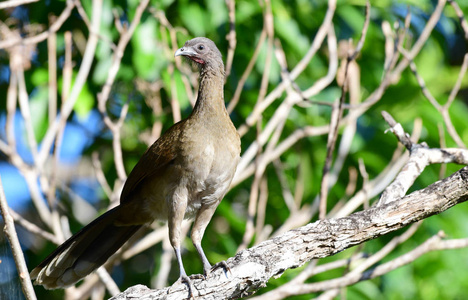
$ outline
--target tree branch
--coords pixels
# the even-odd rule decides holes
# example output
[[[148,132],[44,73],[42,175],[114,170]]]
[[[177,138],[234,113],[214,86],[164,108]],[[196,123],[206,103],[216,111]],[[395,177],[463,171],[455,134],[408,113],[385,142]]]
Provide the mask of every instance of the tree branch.
[[[3,230],[5,235],[9,242],[12,250],[13,256],[17,269],[24,295],[27,300],[36,300],[37,298],[35,294],[26,264],[23,252],[22,252],[18,237],[16,231],[13,219],[9,211],[9,208],[5,196],[1,180],[0,177],[0,212],[4,222],[4,226]]]
[[[425,188],[388,204],[358,212],[346,217],[321,220],[297,229],[292,230],[249,249],[240,252],[226,261],[232,272],[227,274],[221,270],[217,270],[207,276],[206,280],[198,279],[192,279],[197,299],[228,299],[242,297],[252,294],[265,285],[270,278],[280,276],[285,270],[299,267],[313,259],[331,256],[351,247],[392,232],[423,219],[442,212],[457,204],[468,200],[468,167],[464,167],[456,173]],[[177,282],[173,287],[159,290],[150,290],[139,284],[112,298],[113,300],[130,299],[182,299],[188,296],[187,286]]]

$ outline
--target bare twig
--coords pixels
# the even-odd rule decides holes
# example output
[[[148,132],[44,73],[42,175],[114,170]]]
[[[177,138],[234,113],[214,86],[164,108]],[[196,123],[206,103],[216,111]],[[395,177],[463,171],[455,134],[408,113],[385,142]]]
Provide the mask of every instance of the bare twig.
[[[160,265],[158,273],[156,277],[152,282],[152,286],[155,288],[162,288],[167,285],[169,275],[171,268],[171,262],[174,256],[174,252],[169,240],[169,237],[166,235],[162,243],[162,252],[160,256]]]
[[[56,64],[57,60],[56,49],[56,33],[51,33],[47,40],[48,50],[48,68],[49,80],[48,84],[49,92],[48,90],[49,95],[49,99],[48,104],[49,104],[48,121],[55,119],[57,112],[57,68]],[[55,19],[55,17],[50,17],[51,24]]]
[[[120,38],[116,49],[113,56],[113,61],[108,73],[108,76],[102,90],[98,95],[98,108],[104,118],[104,122],[112,132],[113,136],[113,145],[115,166],[116,168],[120,183],[116,187],[118,191],[126,178],[126,174],[123,162],[122,152],[120,138],[120,130],[122,126],[128,110],[128,103],[124,104],[121,111],[119,119],[115,124],[109,117],[106,110],[106,105],[111,89],[113,83],[115,79],[120,66],[121,61],[125,49],[138,24],[140,23],[141,17],[148,4],[149,0],[145,0],[140,2],[137,8],[133,19],[128,29],[124,31]]]
[[[119,288],[108,272],[106,270],[104,267],[99,267],[96,272],[108,291],[113,296],[121,292]]]
[[[225,36],[228,41],[228,46],[229,44],[228,51],[226,61],[226,79],[230,74],[233,60],[237,42],[236,38],[235,21],[236,23],[235,16],[235,0],[225,0],[227,8],[228,8],[229,26],[229,33]]]
[[[371,6],[370,5],[370,0],[366,1],[365,21],[362,29],[360,38],[353,53],[349,56],[348,60],[355,60],[357,56],[361,51],[364,44],[365,39],[367,32],[370,20],[370,10]]]
[[[98,37],[92,32],[99,32],[99,28],[101,19],[102,0],[97,0],[92,2],[93,6],[92,26],[93,30],[91,32],[86,46],[86,50],[74,84],[69,96],[66,102],[62,108],[61,115],[55,119],[55,121],[50,125],[42,142],[41,150],[38,156],[37,165],[40,169],[45,162],[51,147],[60,127],[60,123],[68,118],[73,109],[75,103],[86,81],[93,61],[98,40]],[[68,0],[67,4],[72,3],[72,1]]]
[[[303,272],[302,272],[291,281],[263,295],[252,298],[256,300],[277,300],[296,295],[301,295],[309,292],[310,286],[309,284],[304,284],[304,281],[316,275],[337,268],[348,266],[352,263],[357,264],[352,270],[352,271],[341,277],[335,279],[322,281],[314,283],[314,287],[317,286],[324,288],[324,291],[327,284],[332,283],[331,288],[337,287],[332,282],[341,281],[345,281],[349,278],[354,278],[360,276],[366,270],[374,265],[387,255],[399,245],[410,238],[420,226],[421,222],[419,222],[414,224],[406,231],[401,235],[394,238],[375,254],[369,257],[360,253],[350,258],[351,259],[340,260],[322,265],[312,268],[307,266]]]
[[[33,300],[37,299],[29,276],[29,272],[23,255],[16,231],[13,219],[9,212],[8,205],[5,196],[2,183],[0,177],[0,206],[1,214],[5,223],[4,232],[10,244],[12,250],[13,256],[18,272],[23,292],[27,300]]]
[[[416,42],[408,53],[408,57],[403,59],[397,64],[398,55],[394,53],[392,60],[388,69],[385,69],[383,78],[378,88],[373,92],[358,106],[354,108],[354,112],[362,114],[373,105],[380,100],[384,92],[392,82],[395,82],[400,76],[404,69],[406,69],[409,64],[408,58],[413,59],[418,54],[430,35],[439,20],[446,2],[446,0],[439,0],[435,9],[418,38]],[[403,42],[403,38],[399,38],[395,49],[401,49]],[[405,20],[405,26],[409,26],[410,15],[409,11]],[[403,35],[405,31],[401,34]]]
[[[16,72],[16,77],[18,81],[18,96],[20,106],[20,110],[25,124],[26,129],[26,133],[27,139],[34,162],[36,162],[38,153],[37,150],[37,143],[34,131],[33,121],[32,121],[30,108],[29,103],[29,97],[26,89],[26,85],[24,75],[24,71],[21,67],[22,65],[21,63],[17,65],[18,69],[11,71]],[[21,56],[21,54],[18,55]]]
[[[137,8],[133,19],[130,25],[126,31],[121,36],[118,43],[112,59],[112,64],[108,72],[108,76],[102,90],[98,95],[99,104],[100,112],[105,111],[105,106],[111,90],[112,85],[114,81],[120,66],[121,61],[126,47],[137,26],[140,22],[143,11],[145,10],[148,4],[149,0],[144,0],[139,3]]]
[[[365,20],[358,44],[354,52],[348,54],[346,62],[345,71],[342,88],[341,96],[334,107],[332,111],[329,136],[328,135],[327,148],[327,153],[325,163],[323,168],[320,195],[319,216],[320,220],[326,218],[327,206],[327,200],[329,185],[329,174],[332,163],[333,155],[338,135],[338,130],[341,117],[342,119],[343,110],[343,106],[348,88],[348,75],[349,65],[357,56],[362,48],[367,32],[370,16],[370,2],[366,1],[366,9]]]
[[[34,234],[40,236],[45,239],[50,241],[55,244],[60,244],[61,242],[56,236],[42,229],[35,224],[23,218],[22,216],[11,209],[10,208],[10,213],[16,223],[21,226],[25,229]]]
[[[243,154],[237,168],[235,177],[232,185],[235,185],[247,177],[253,174],[254,164],[251,162],[255,156],[257,149],[265,144],[274,130],[280,134],[279,130],[287,117],[293,105],[303,100],[298,91],[294,87],[292,75],[286,72],[285,59],[282,59],[280,43],[276,45],[277,60],[282,66],[282,72],[284,88],[289,90],[288,96],[276,110],[273,116],[268,122],[258,140],[251,143],[247,150]],[[329,127],[325,126],[317,127],[307,126],[304,128],[300,128],[290,135],[274,149],[264,154],[262,165],[267,164],[287,150],[295,143],[301,139],[309,136],[325,134],[329,131]],[[330,57],[329,68],[326,76],[320,79],[310,88],[311,92],[308,96],[314,95],[333,81],[337,70],[336,39],[332,25],[328,31],[328,38],[327,42],[330,52]],[[269,96],[267,96],[264,101],[255,107],[254,111],[266,101]],[[269,144],[276,146],[276,141],[274,144]]]
[[[407,161],[409,156],[407,152],[402,153],[403,146],[399,143],[391,160],[386,167],[376,178],[369,180],[368,184],[364,185],[361,190],[345,203],[343,207],[339,209],[336,213],[331,213],[330,217],[341,217],[349,215],[365,202],[381,193],[392,181],[396,177]],[[422,122],[417,118],[414,123],[411,139],[415,141],[419,140],[422,129]]]
[[[454,101],[457,94],[460,89],[462,82],[463,79],[467,71],[468,65],[468,53],[464,54],[464,59],[462,65],[460,69],[459,75],[455,84],[451,91],[447,101],[445,105],[448,108],[453,102]]]
[[[238,247],[236,253],[248,247],[254,235],[255,231],[255,223],[254,219],[257,212],[257,207],[260,191],[260,184],[263,179],[265,170],[264,166],[260,166],[260,162],[259,158],[263,149],[259,148],[256,161],[255,160],[256,169],[254,177],[253,182],[250,188],[249,201],[247,212],[247,218],[245,231],[243,236],[242,243]],[[261,121],[257,125],[257,141],[261,132]]]
[[[413,250],[399,257],[366,272],[362,273],[351,273],[340,278],[314,283],[308,284],[301,286],[300,291],[301,294],[317,292],[351,285],[364,280],[368,280],[380,276],[404,265],[411,263],[424,254],[433,251],[462,248],[468,247],[468,239],[449,240],[445,241],[441,239],[444,235],[442,232],[428,239],[428,240]]]
[[[359,159],[359,168],[361,175],[363,179],[363,191],[365,195],[364,198],[365,196],[364,208],[367,209],[371,206],[369,204],[368,189],[369,177],[367,172],[366,169],[363,159]]]
[[[40,0],[7,0],[9,1],[4,1],[1,3],[0,4],[0,9],[2,9],[14,7],[18,6],[35,2],[37,2]]]
[[[48,30],[37,35],[30,37],[25,38],[17,37],[5,40],[0,42],[0,49],[8,48],[14,46],[18,44],[29,45],[38,43],[47,39],[50,34],[59,30],[60,28],[70,15],[74,7],[74,0],[67,0],[67,4],[65,8],[55,22],[50,26]]]
[[[465,39],[468,40],[468,22],[467,22],[462,10],[461,9],[456,1],[452,0],[448,0],[447,2],[452,6],[456,13],[458,18],[459,18],[460,22],[462,28],[465,33]]]
[[[328,8],[324,19],[308,51],[291,72],[291,80],[295,80],[304,70],[308,64],[320,47],[332,26],[332,21],[336,7],[336,0],[330,0],[328,3]],[[243,136],[248,130],[252,126],[256,123],[259,117],[265,109],[269,107],[274,100],[281,96],[287,86],[287,82],[283,81],[271,92],[267,95],[261,105],[255,108],[246,120],[245,124],[238,129],[240,135]]]
[[[82,5],[80,0],[73,0],[76,8],[81,18],[88,28],[88,30],[92,31],[93,29],[90,23],[90,21]],[[105,42],[109,45],[112,50],[116,50],[116,45],[106,36],[101,35],[99,32],[94,32],[99,38],[101,40]]]
[[[71,84],[72,80],[73,65],[72,58],[72,34],[70,31],[66,31],[64,34],[65,49],[64,62],[62,73],[62,79],[63,77],[62,86],[62,102],[66,102],[69,97]],[[63,104],[62,107],[63,110]]]
[[[438,127],[439,137],[440,148],[446,148],[445,136],[445,132],[441,123],[438,123]],[[447,165],[443,164],[441,164],[439,172],[439,179],[441,179],[445,177],[446,169],[447,169]]]
[[[233,96],[230,101],[227,107],[228,112],[231,113],[236,106],[240,98],[240,95],[243,89],[244,85],[248,78],[254,66],[267,35],[266,29],[264,23],[264,27],[260,35],[259,40],[256,47],[250,60],[239,81]]]
[[[410,151],[410,156],[405,166],[392,183],[385,190],[380,197],[378,205],[382,205],[398,199],[405,195],[408,190],[427,165],[437,163],[448,163],[450,162],[468,165],[468,150],[464,149],[442,149],[430,148],[425,144],[414,144],[409,138],[408,134],[404,132],[402,126],[398,123],[386,112],[382,112],[382,114],[389,125],[391,130],[402,144]]]
[[[92,157],[92,161],[96,178],[100,184],[109,200],[113,202],[117,199],[114,199],[112,190],[106,179],[105,175],[102,169],[101,160],[100,162],[99,156],[97,152],[93,152]]]

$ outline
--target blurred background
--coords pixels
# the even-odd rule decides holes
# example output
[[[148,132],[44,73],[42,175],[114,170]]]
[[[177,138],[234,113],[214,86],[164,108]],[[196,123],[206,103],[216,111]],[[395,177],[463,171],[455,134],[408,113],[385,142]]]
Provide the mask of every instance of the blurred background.
[[[195,36],[206,36],[213,40],[223,54],[227,68],[225,99],[233,121],[242,134],[242,153],[250,152],[230,191],[220,205],[204,236],[203,247],[212,263],[232,257],[241,247],[249,247],[278,233],[318,220],[317,202],[326,154],[331,105],[342,93],[340,77],[350,38],[355,46],[360,37],[365,18],[365,1],[337,1],[330,32],[298,75],[288,74],[307,54],[330,10],[329,2],[321,0],[221,1],[153,0],[146,6],[123,51],[113,79],[112,75],[121,36],[130,31],[141,1],[103,0],[97,45],[84,80],[79,78],[85,59],[94,14],[92,1],[46,1],[0,9],[0,175],[9,206],[23,219],[52,234],[57,242],[77,231],[117,201],[125,177],[151,143],[176,121],[189,115],[196,96],[197,74],[190,64],[174,58],[174,51]],[[451,125],[438,108],[426,98],[413,72],[407,67],[390,79],[382,95],[354,119],[341,125],[333,164],[335,180],[328,193],[328,212],[331,217],[370,181],[376,179],[404,153],[393,135],[384,133],[388,126],[379,114],[385,109],[408,131],[432,147],[464,147],[468,142],[468,78],[460,79],[460,90],[447,109]],[[362,50],[349,75],[354,80],[355,106],[371,97],[373,92],[381,86],[391,65],[388,59],[402,36],[402,48],[411,49],[422,33],[439,3],[428,1],[372,1],[369,27]],[[383,276],[344,288],[338,296],[344,299],[464,299],[468,290],[468,249],[429,253]],[[427,88],[440,105],[447,102],[457,81],[467,52],[466,35],[452,6],[446,4],[423,46],[413,60]],[[151,226],[159,234],[147,247],[120,257],[110,274],[122,291],[136,283],[154,288],[170,285],[178,278],[178,269],[164,235],[166,230],[163,224],[156,223]],[[459,205],[444,213],[425,220],[411,238],[397,247],[382,262],[389,261],[411,250],[442,229],[449,238],[468,238],[467,206]],[[2,232],[0,236],[0,299],[23,299],[9,245]],[[19,225],[17,229],[28,267],[32,269],[56,247],[53,240]],[[287,76],[292,76],[297,90],[306,91],[331,71],[331,80],[293,105],[283,107],[289,92],[277,89]],[[321,260],[318,265],[350,257],[358,253],[373,254],[403,230]],[[430,165],[417,180],[410,191],[420,189],[455,172],[460,165]],[[53,145],[41,152],[48,132],[70,99],[76,82],[81,85],[70,113],[59,125]],[[203,268],[195,249],[187,238],[183,255],[188,274],[201,273]],[[280,278],[271,280],[257,295],[273,290],[292,280],[302,271],[302,267],[284,272]],[[33,37],[47,31],[56,21],[63,24],[37,43],[8,44],[9,40]],[[287,109],[285,117],[263,143],[259,139],[280,109]],[[35,287],[39,299],[74,299],[62,290],[49,291]],[[339,277],[346,273],[349,266],[316,275],[306,281],[313,282]],[[360,210],[376,200],[381,191],[375,190],[353,210]],[[264,160],[262,154],[277,149],[277,145],[287,145],[275,158]],[[254,118],[253,113],[265,99],[273,101]],[[293,295],[287,299],[311,299],[318,294]],[[100,292],[88,292],[86,296],[110,295],[104,288],[97,288]],[[468,15],[468,2],[457,1],[462,13]],[[343,138],[348,127],[353,130],[346,148]],[[341,65],[334,72],[330,62],[336,55]],[[412,16],[405,31],[405,20],[409,10]],[[147,229],[134,243],[153,230]],[[280,59],[283,54],[285,58],[286,70]],[[250,148],[258,141],[263,147]],[[71,6],[69,14],[59,18]],[[337,49],[333,52],[333,35]]]

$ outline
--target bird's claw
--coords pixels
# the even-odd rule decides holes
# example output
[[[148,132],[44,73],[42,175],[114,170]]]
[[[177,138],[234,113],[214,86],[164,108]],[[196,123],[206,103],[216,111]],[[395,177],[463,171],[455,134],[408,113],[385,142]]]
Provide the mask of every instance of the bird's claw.
[[[219,268],[223,268],[224,269],[226,274],[227,274],[227,270],[232,276],[232,273],[230,268],[227,264],[226,261],[220,261],[212,266],[209,272],[211,272],[210,273]]]
[[[178,283],[186,283],[188,290],[189,294],[189,298],[187,299],[195,299],[193,292],[194,289],[192,283],[190,279],[187,275],[181,275],[177,281],[167,290],[167,294],[168,294],[173,291],[172,290],[174,287],[178,285]]]

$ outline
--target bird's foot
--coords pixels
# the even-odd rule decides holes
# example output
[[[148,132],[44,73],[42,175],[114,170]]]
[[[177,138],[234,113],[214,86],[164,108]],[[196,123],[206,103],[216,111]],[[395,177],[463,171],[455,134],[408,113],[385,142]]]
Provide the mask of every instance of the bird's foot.
[[[195,299],[193,292],[194,290],[190,277],[189,277],[186,275],[181,275],[177,281],[168,289],[167,293],[169,294],[172,290],[174,287],[178,285],[178,283],[184,283],[187,285],[189,294],[189,298],[187,299]],[[195,279],[197,278],[192,278]]]
[[[208,273],[208,274],[214,271],[219,268],[223,268],[225,272],[227,278],[227,272],[228,272],[232,275],[231,269],[230,268],[227,264],[226,261],[221,261],[215,264],[210,268],[208,272],[205,271],[205,273]],[[207,274],[205,274],[206,277]]]

